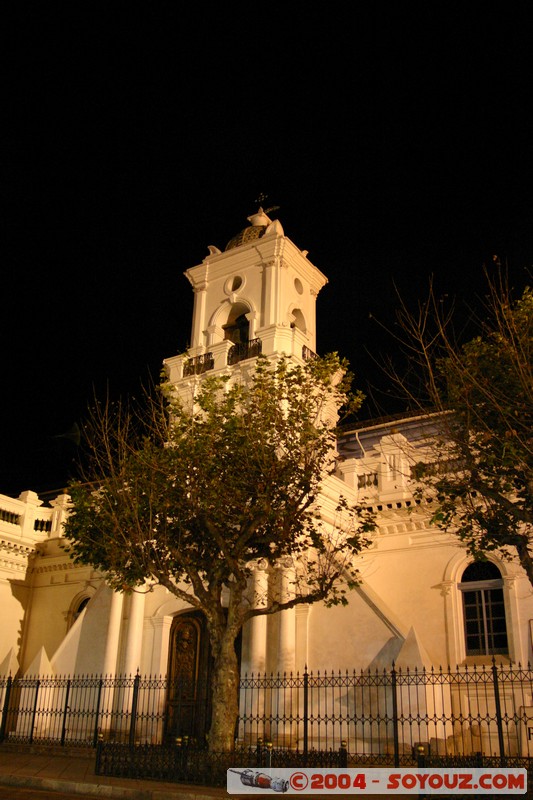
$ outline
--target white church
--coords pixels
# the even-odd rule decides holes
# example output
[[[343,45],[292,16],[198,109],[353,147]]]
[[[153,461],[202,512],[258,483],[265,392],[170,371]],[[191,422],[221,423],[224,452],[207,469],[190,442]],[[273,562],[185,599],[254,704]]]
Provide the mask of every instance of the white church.
[[[489,669],[495,656],[499,663],[527,665],[532,659],[533,593],[527,577],[517,562],[504,560],[491,552],[487,564],[475,564],[458,540],[433,526],[431,501],[414,500],[414,465],[427,457],[427,444],[432,418],[413,417],[352,427],[338,442],[337,472],[324,481],[324,514],[341,494],[351,502],[364,502],[378,513],[371,546],[357,558],[362,584],[351,593],[347,607],[301,606],[268,618],[255,617],[242,632],[241,669],[243,675],[388,669],[433,670],[449,666],[473,670]],[[16,498],[0,495],[0,597],[2,620],[0,631],[0,676],[150,675],[171,677],[180,671],[180,641],[193,635],[196,679],[200,680],[207,649],[205,628],[200,617],[164,588],[125,596],[108,588],[105,577],[92,567],[73,563],[63,550],[62,526],[69,512],[69,497],[63,493],[47,505],[30,489]],[[260,209],[223,250],[210,245],[203,261],[184,272],[194,294],[191,345],[185,354],[168,356],[163,363],[170,380],[184,397],[204,375],[246,371],[260,353],[267,357],[285,354],[299,364],[316,353],[316,298],[328,279],[285,234],[282,225]],[[259,569],[255,580],[264,586],[272,577]],[[520,708],[533,706],[531,695],[523,695]]]

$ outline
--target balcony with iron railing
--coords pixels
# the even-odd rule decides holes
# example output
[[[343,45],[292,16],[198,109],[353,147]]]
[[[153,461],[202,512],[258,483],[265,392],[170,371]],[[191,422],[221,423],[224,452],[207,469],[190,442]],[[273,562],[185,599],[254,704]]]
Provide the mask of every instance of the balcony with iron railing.
[[[192,375],[200,375],[214,368],[214,358],[212,353],[208,352],[188,359],[183,362],[183,377],[188,377]]]
[[[210,351],[202,354],[192,355],[183,354],[165,360],[170,381],[172,382],[188,377],[201,375],[211,370],[217,371],[249,359],[253,359],[263,354],[264,345],[262,338],[255,338],[248,341],[233,343],[226,339],[211,345]],[[307,362],[320,357],[306,345],[301,345],[301,337],[299,341],[288,342],[289,346],[284,352],[301,355],[302,361]],[[277,352],[278,343],[269,340],[267,335],[266,353]]]
[[[262,352],[262,340],[258,338],[248,341],[234,344],[228,352],[227,359],[228,366],[234,365],[242,361],[260,356]]]
[[[310,361],[316,359],[320,357],[308,347],[304,344],[302,347],[302,359],[305,361]]]

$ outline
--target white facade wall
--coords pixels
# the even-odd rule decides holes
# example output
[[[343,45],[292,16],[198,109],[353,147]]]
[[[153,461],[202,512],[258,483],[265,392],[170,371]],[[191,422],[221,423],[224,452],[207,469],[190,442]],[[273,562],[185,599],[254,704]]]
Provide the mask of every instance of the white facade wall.
[[[411,466],[426,455],[434,419],[426,418],[385,422],[346,432],[339,444],[338,472],[324,482],[322,509],[326,522],[332,523],[337,499],[342,492],[350,502],[365,502],[376,510],[378,525],[370,547],[357,560],[362,585],[350,594],[348,607],[302,606],[284,614],[254,619],[243,630],[241,670],[245,673],[314,670],[346,670],[390,667],[392,663],[436,667],[491,660],[466,657],[462,597],[457,585],[469,560],[458,540],[430,526],[431,505],[414,502]],[[69,499],[62,495],[46,508],[34,493],[26,492],[17,499],[0,496],[0,595],[2,622],[0,629],[0,666],[17,663],[24,674],[35,664],[59,674],[136,673],[162,676],[167,672],[172,619],[190,608],[163,588],[124,597],[111,592],[102,576],[91,568],[72,564],[62,546],[61,529]],[[165,359],[168,376],[182,396],[192,392],[201,375],[183,376],[183,363],[211,351],[214,357],[214,372],[227,371],[226,356],[232,343],[224,339],[224,325],[235,307],[245,308],[252,338],[262,338],[263,353],[273,358],[285,353],[301,363],[303,346],[315,351],[315,299],[327,279],[284,234],[279,223],[271,223],[263,237],[222,253],[213,247],[207,259],[186,273],[195,293],[191,347],[186,354]],[[526,663],[532,660],[530,626],[533,615],[533,595],[528,580],[518,564],[495,558],[503,578],[510,661]],[[258,565],[254,591],[282,591],[287,577]],[[233,367],[234,375],[245,376],[254,363],[246,360]],[[90,601],[78,617],[80,604]]]
[[[457,584],[470,559],[458,540],[428,525],[432,509],[414,505],[407,478],[394,500],[389,490],[383,503],[380,482],[372,488],[372,504],[378,515],[378,528],[369,547],[356,561],[362,584],[350,594],[348,607],[301,606],[288,614],[256,620],[243,631],[242,673],[262,671],[342,670],[386,668],[399,659],[412,630],[420,644],[418,666],[444,666],[468,663],[490,663],[490,659],[466,657],[462,600]],[[175,615],[191,609],[163,588],[124,597],[113,595],[100,574],[90,567],[74,565],[65,553],[59,530],[37,532],[3,521],[2,528],[5,555],[2,566],[2,619],[0,665],[13,652],[24,674],[43,648],[55,674],[75,673],[124,672],[164,675],[167,669],[170,626]],[[525,664],[532,660],[530,626],[533,615],[533,599],[530,585],[519,564],[492,557],[501,571],[504,583],[510,661]],[[361,476],[375,468],[384,437],[390,436],[384,428],[374,447],[363,456],[342,462],[342,470],[355,466]],[[258,580],[279,590],[280,574],[258,569]],[[43,520],[51,519],[55,508],[42,508],[32,496],[30,508]],[[0,496],[0,507],[20,509],[24,502]],[[356,490],[346,487],[348,496],[362,498],[368,487]],[[342,490],[342,480],[333,477],[327,491]],[[77,620],[76,610],[86,597],[91,601]],[[106,658],[106,644],[111,643],[114,656]],[[372,429],[359,433],[369,437]],[[113,603],[121,606],[113,611]]]
[[[49,507],[45,507],[42,500],[33,491],[25,491],[16,499],[0,494],[0,606],[2,623],[0,627],[0,664],[4,663],[12,666],[14,657],[18,665],[23,655],[25,634],[32,603],[30,577],[33,563],[39,544],[58,536],[66,511],[68,499],[64,496],[57,497]]]

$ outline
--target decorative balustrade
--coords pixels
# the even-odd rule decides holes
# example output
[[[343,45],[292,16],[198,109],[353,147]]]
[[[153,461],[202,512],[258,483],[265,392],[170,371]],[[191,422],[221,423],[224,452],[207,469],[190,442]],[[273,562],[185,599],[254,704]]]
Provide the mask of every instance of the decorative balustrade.
[[[420,462],[410,467],[410,477],[414,480],[420,480],[429,477],[436,477],[447,474],[460,472],[465,466],[464,460],[458,458],[456,459],[443,459],[439,461],[431,462]]]
[[[15,525],[21,525],[21,515],[6,509],[0,508],[0,521]]]
[[[359,475],[357,479],[358,481],[358,488],[361,489],[369,488],[378,486],[378,472],[372,472]]]
[[[34,522],[34,531],[41,532],[50,532],[52,527],[52,523],[51,519],[46,520],[44,519],[36,519]]]

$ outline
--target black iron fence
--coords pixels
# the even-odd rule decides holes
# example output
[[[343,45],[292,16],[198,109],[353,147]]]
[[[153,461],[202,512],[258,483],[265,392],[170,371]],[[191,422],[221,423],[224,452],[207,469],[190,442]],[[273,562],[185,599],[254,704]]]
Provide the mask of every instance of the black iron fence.
[[[264,769],[275,767],[330,767],[335,768],[348,766],[348,756],[346,748],[342,747],[337,751],[311,751],[306,755],[298,750],[273,749],[271,745],[260,741],[254,746],[237,745],[232,752],[218,753],[199,748],[190,742],[179,739],[175,742],[164,745],[145,744],[132,747],[121,743],[99,741],[97,746],[95,774],[181,782],[214,786],[226,786],[227,770],[234,767]]]
[[[239,719],[235,731],[236,748],[256,748],[258,743],[269,743],[274,752],[300,754],[307,760],[315,753],[345,753],[349,763],[394,764],[410,763],[414,753],[422,751],[433,759],[496,758],[500,763],[533,757],[533,669],[494,663],[488,667],[447,670],[392,670],[336,673],[246,676],[241,679]],[[160,747],[201,749],[205,742],[191,736],[195,713],[205,713],[205,709],[195,709],[194,697],[188,697],[164,678],[136,677],[46,677],[0,678],[0,741],[86,746],[108,743],[121,747]]]
[[[214,368],[214,358],[213,353],[209,352],[185,360],[183,364],[183,377],[202,374]]]

